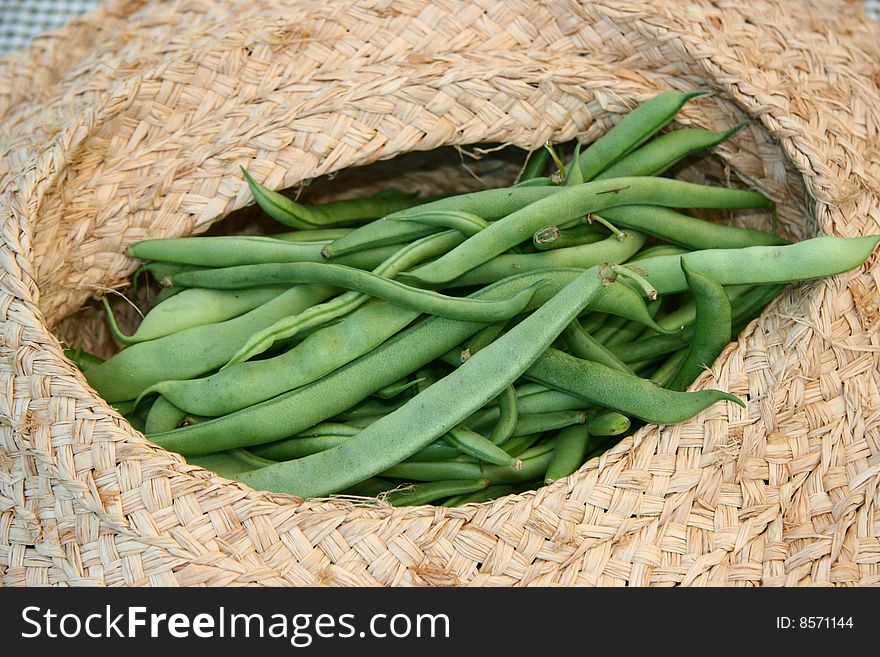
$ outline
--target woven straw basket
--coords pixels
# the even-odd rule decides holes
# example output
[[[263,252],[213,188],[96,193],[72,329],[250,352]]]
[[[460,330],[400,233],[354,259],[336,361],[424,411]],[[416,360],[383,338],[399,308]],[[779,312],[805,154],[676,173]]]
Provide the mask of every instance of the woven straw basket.
[[[880,234],[880,30],[853,4],[724,1],[472,1],[132,0],[113,2],[0,63],[0,386],[0,580],[5,585],[699,585],[880,585],[880,273],[876,253],[860,271],[788,289],[695,384],[728,390],[748,401],[747,409],[719,403],[688,423],[645,427],[571,477],[539,490],[464,508],[393,508],[338,499],[309,501],[251,490],[208,473],[151,444],[100,399],[62,353],[62,340],[106,354],[114,348],[93,302],[104,290],[122,288],[137,264],[123,253],[140,238],[201,233],[233,211],[253,203],[238,170],[245,163],[263,183],[278,190],[312,180],[306,198],[322,200],[394,177],[398,187],[464,190],[512,179],[516,165],[489,157],[471,160],[480,142],[524,147],[600,134],[638,102],[663,89],[710,89],[715,93],[687,104],[679,123],[717,129],[745,121],[749,125],[689,177],[757,187],[779,203],[781,228],[790,236]],[[443,146],[462,146],[434,159],[417,153]]]

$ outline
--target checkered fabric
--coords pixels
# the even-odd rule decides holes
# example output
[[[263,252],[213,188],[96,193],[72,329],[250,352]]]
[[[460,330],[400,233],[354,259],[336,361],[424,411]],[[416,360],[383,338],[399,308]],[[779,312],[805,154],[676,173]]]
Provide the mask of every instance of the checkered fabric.
[[[100,4],[100,0],[0,0],[0,55],[24,47],[37,35],[64,25],[68,20],[95,8]]]
[[[41,33],[61,26],[71,18],[91,10],[99,4],[101,0],[0,0],[0,55],[23,47],[33,38]],[[880,21],[880,0],[864,0],[868,14]]]

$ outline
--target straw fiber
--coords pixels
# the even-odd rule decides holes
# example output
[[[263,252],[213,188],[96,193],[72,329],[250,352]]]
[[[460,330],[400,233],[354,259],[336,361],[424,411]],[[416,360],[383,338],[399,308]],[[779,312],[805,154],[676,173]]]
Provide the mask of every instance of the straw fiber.
[[[309,501],[252,490],[192,466],[148,442],[99,398],[63,354],[59,338],[106,352],[115,349],[92,306],[105,289],[122,290],[137,263],[123,255],[128,245],[143,238],[203,233],[222,218],[253,203],[238,170],[244,164],[275,190],[309,183],[303,193],[314,200],[363,191],[376,182],[460,190],[509,181],[517,167],[494,156],[472,159],[479,143],[525,146],[600,134],[640,101],[663,89],[709,89],[714,93],[688,104],[679,122],[713,128],[748,123],[715,157],[685,172],[690,178],[757,187],[778,202],[787,236],[880,234],[880,30],[852,3],[792,3],[788,0],[469,1],[116,0],[0,62],[0,580],[5,585],[393,585],[870,586],[880,584],[880,274],[876,254],[860,271],[788,289],[695,384],[729,390],[747,401],[747,409],[719,403],[686,424],[645,427],[571,477],[536,491],[457,509],[423,507],[400,509],[339,499]],[[453,146],[438,160],[423,152]]]

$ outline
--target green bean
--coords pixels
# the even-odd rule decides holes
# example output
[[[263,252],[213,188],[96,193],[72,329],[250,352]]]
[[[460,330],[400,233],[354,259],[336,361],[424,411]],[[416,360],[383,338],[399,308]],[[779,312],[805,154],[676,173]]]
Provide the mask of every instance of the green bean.
[[[317,242],[323,244],[333,240],[338,239],[352,232],[353,228],[332,228],[328,229],[314,229],[298,230],[268,235],[272,238],[292,242]]]
[[[173,287],[163,287],[156,295],[153,299],[153,305],[157,306],[183,291],[183,288]]]
[[[712,187],[662,178],[640,177],[627,177],[592,182],[565,188],[561,191],[510,214],[492,224],[436,260],[409,272],[409,277],[430,285],[437,285],[456,279],[487,260],[532,237],[535,231],[546,225],[546,218],[551,215],[559,225],[582,216],[622,205],[656,205],[681,207],[732,208],[771,208],[773,203],[757,192]]]
[[[527,417],[533,415],[552,413],[563,411],[581,411],[585,406],[583,399],[554,389],[548,388],[541,392],[523,396],[518,396],[517,403],[519,417]],[[474,430],[481,431],[489,427],[500,418],[500,406],[493,406],[480,410],[469,418],[466,423]]]
[[[696,251],[680,256],[667,256],[640,261],[639,268],[645,272],[659,294],[671,294],[687,290],[687,282],[679,263],[682,259],[694,270],[709,276],[724,286],[786,283],[828,277],[858,268],[869,257],[880,240],[879,236],[871,236],[851,238],[822,236],[783,246],[755,246],[738,249],[709,249]]]
[[[555,225],[546,226],[538,230],[533,236],[532,242],[535,249],[541,251],[578,246],[595,243],[607,237],[607,233],[600,224],[583,224],[563,230]]]
[[[626,416],[615,411],[604,411],[591,418],[587,424],[587,427],[591,436],[613,436],[621,434],[627,431],[631,425],[630,419]]]
[[[264,236],[202,236],[196,237],[155,239],[137,242],[129,247],[128,252],[131,257],[147,260],[157,260],[202,267],[226,267],[257,264],[295,262],[325,262],[320,250],[329,242],[291,242]],[[337,263],[353,267],[372,269],[397,252],[399,248],[383,246],[347,256]],[[169,268],[172,274],[164,276],[163,280],[181,272]],[[201,271],[188,266],[181,271]]]
[[[416,202],[413,195],[393,190],[383,190],[369,197],[332,202],[320,205],[308,206],[297,203],[283,195],[267,188],[256,182],[246,169],[241,168],[256,202],[264,212],[280,223],[302,229],[358,223],[379,218],[397,210],[413,206]]]
[[[443,360],[448,364],[456,367],[465,362],[466,360],[493,341],[501,334],[508,323],[508,319],[488,325],[479,331],[468,340],[464,347],[460,345],[443,356]]]
[[[275,461],[265,458],[260,457],[245,449],[239,448],[228,450],[228,454],[242,462],[255,468],[273,464]]]
[[[587,148],[580,156],[578,160],[583,180],[589,181],[633,151],[649,139],[672,120],[687,100],[707,93],[701,92],[682,93],[669,91],[661,93],[646,101],[623,117],[621,121]]]
[[[518,470],[508,467],[451,461],[447,462],[433,462],[401,463],[388,467],[381,475],[387,477],[406,480],[426,481],[487,479],[492,484],[508,484],[529,481],[543,476],[552,458],[552,450],[543,452],[522,460],[522,468]],[[242,477],[246,476],[243,472]]]
[[[550,159],[550,152],[545,148],[540,148],[528,153],[526,162],[518,179],[518,184],[540,178],[546,169]]]
[[[155,339],[192,327],[224,321],[241,315],[271,300],[286,290],[290,286],[268,286],[245,290],[212,290],[196,288],[185,289],[174,297],[154,306],[143,319],[134,334],[127,336],[120,331],[106,296],[103,300],[111,332],[119,343],[129,345]]]
[[[658,176],[670,167],[686,157],[696,152],[714,147],[743,128],[747,124],[743,123],[723,132],[716,132],[700,128],[687,128],[674,131],[659,136],[618,161],[612,166],[604,170],[593,179],[597,180],[627,176]]]
[[[535,433],[531,434],[525,434],[518,436],[513,436],[509,439],[500,445],[501,448],[512,457],[518,457],[529,449],[541,439],[542,433]]]
[[[585,272],[521,322],[454,371],[409,401],[399,409],[383,417],[349,441],[335,448],[301,459],[271,466],[242,475],[242,481],[252,486],[312,496],[327,490],[339,490],[355,482],[376,474],[411,455],[467,418],[520,376],[601,288],[607,275],[604,269],[597,268]],[[186,429],[151,438],[167,448],[197,453],[199,449],[216,449],[226,436],[217,436],[207,445]],[[236,442],[247,441],[254,444],[273,439],[271,427],[254,427],[254,414],[240,413],[198,425],[196,429],[220,424],[229,429],[229,419],[237,415],[247,417],[250,436],[232,436]],[[397,374],[392,367],[373,372],[369,384],[365,389],[363,380],[351,394],[368,394],[386,384],[382,375]],[[415,368],[437,357],[428,350],[444,353],[448,347],[438,339],[419,348],[426,360],[415,359]],[[273,425],[285,420],[278,400],[274,404],[264,403],[249,410],[262,407],[274,410]],[[332,401],[349,405],[341,389]],[[405,361],[409,355],[400,349],[397,362]],[[298,415],[301,419],[308,414],[298,403]],[[460,338],[447,328],[444,337]],[[357,363],[373,365],[366,356]],[[415,328],[438,325],[424,322]],[[448,403],[452,396],[458,401],[453,406]],[[382,349],[376,349],[371,355],[381,355]],[[286,395],[276,399],[286,401],[292,398]],[[406,370],[415,369],[411,360]],[[401,334],[412,336],[415,330]]]
[[[691,217],[669,208],[649,205],[628,205],[605,210],[603,214],[620,226],[642,232],[690,249],[713,249],[717,248],[734,249],[760,245],[784,245],[790,242],[771,233],[744,228],[719,224]]]
[[[187,416],[186,412],[176,407],[160,395],[152,404],[146,419],[145,429],[147,433],[155,433],[173,430],[179,426]]]
[[[139,270],[148,271],[156,281],[161,283],[164,279],[174,274],[184,271],[190,271],[203,268],[202,266],[183,264],[173,262],[153,261],[141,265]]]
[[[481,435],[461,425],[450,430],[443,436],[446,441],[461,452],[482,461],[502,466],[516,467],[516,459],[492,442]]]
[[[105,361],[97,356],[83,350],[81,346],[74,349],[63,349],[64,356],[70,360],[84,373],[93,368],[103,363]]]
[[[417,385],[425,379],[419,379],[409,380],[405,378],[383,388],[375,393],[375,396],[381,399],[386,400],[392,399],[406,391],[419,386]]]
[[[405,462],[444,461],[451,460],[462,455],[460,450],[444,440],[439,439],[430,443],[407,458]]]
[[[450,210],[425,210],[420,212],[414,211],[401,219],[401,221],[412,222],[434,227],[453,229],[465,236],[471,236],[484,229],[489,225],[487,221],[474,214],[462,211]]]
[[[709,406],[720,401],[731,401],[745,406],[740,399],[725,392],[711,389],[687,393],[666,390],[646,380],[619,372],[598,363],[579,359],[554,349],[548,349],[525,373],[529,378],[581,397],[588,401],[655,424],[671,424],[690,419]]]
[[[626,344],[635,340],[646,330],[650,331],[640,322],[629,320],[621,326],[614,334],[609,336],[601,342],[602,346],[610,353],[609,348],[616,345]],[[648,311],[652,318],[656,317],[662,304],[662,299],[657,299],[647,304]],[[579,357],[591,360],[601,360],[578,355],[572,352]]]
[[[352,435],[340,434],[324,434],[320,435],[289,438],[264,445],[253,446],[250,450],[258,456],[275,461],[284,461],[304,457],[330,449],[339,445],[350,439]]]
[[[224,364],[254,331],[268,325],[287,314],[299,312],[333,294],[336,288],[323,285],[295,286],[261,306],[236,318],[208,325],[193,327],[164,337],[130,346],[115,355],[104,363],[89,370],[87,378],[92,387],[107,401],[112,402],[137,398],[148,386],[169,379],[185,379],[199,376]]]
[[[500,485],[488,486],[474,493],[458,495],[450,498],[441,505],[445,507],[455,507],[472,503],[480,503],[493,500],[502,497],[519,492],[520,486],[500,484]]]
[[[256,469],[251,465],[246,463],[236,458],[227,452],[218,452],[187,459],[188,464],[200,467],[227,479],[234,479],[236,475],[251,470]]]
[[[685,357],[686,357],[689,349],[685,348],[675,352],[664,361],[654,372],[651,376],[649,380],[662,387],[667,387],[672,378],[678,370]]]
[[[373,498],[380,498],[399,485],[393,482],[373,477],[352,486],[347,489],[343,494],[353,496]]]
[[[442,287],[454,287],[480,285],[494,282],[518,273],[543,270],[550,268],[575,268],[586,269],[606,262],[617,263],[626,261],[640,249],[646,239],[643,234],[631,230],[623,241],[612,236],[598,242],[573,247],[556,249],[532,254],[504,254],[489,259],[448,284]],[[422,283],[422,277],[415,274],[420,270],[402,273],[400,278],[404,280],[409,279]]]
[[[666,335],[643,338],[629,344],[610,347],[610,351],[626,363],[633,363],[676,351],[690,345],[696,329],[690,324],[674,335]],[[762,311],[764,307],[782,291],[784,285],[762,285],[743,295],[739,302],[734,306],[732,316],[734,325],[747,318],[751,319]]]
[[[438,293],[413,287],[360,270],[338,265],[310,263],[277,263],[271,264],[231,267],[200,272],[183,273],[172,277],[173,284],[185,287],[202,287],[214,289],[221,289],[283,283],[322,283],[355,290],[393,303],[397,305],[430,314],[468,321],[491,322],[509,318],[522,311],[535,291],[534,286],[504,299],[488,300],[446,296]]]
[[[680,367],[666,387],[672,390],[684,390],[716,359],[731,340],[732,314],[730,301],[722,286],[709,277],[692,270],[684,260],[681,265],[694,296],[696,304],[696,321],[694,335],[687,354]]]
[[[590,438],[590,434],[586,426],[576,425],[561,430],[557,438],[552,458],[546,472],[544,482],[549,484],[556,480],[570,476],[583,464]]]
[[[599,345],[603,345],[627,323],[627,318],[620,316],[607,319],[603,326],[596,330],[592,335],[594,339]]]
[[[386,414],[402,406],[407,401],[402,399],[392,399],[387,401],[373,398],[367,398],[361,402],[352,406],[343,413],[337,416],[338,419],[348,422],[361,418],[381,416]]]
[[[538,434],[563,428],[576,424],[585,424],[587,417],[586,413],[582,410],[567,410],[561,411],[519,415],[516,428],[511,436],[515,437]]]
[[[659,244],[641,250],[626,262],[628,264],[649,258],[664,256],[680,255],[690,252],[690,249],[671,244]]]
[[[414,506],[428,504],[447,497],[473,493],[486,488],[489,483],[486,479],[476,479],[471,481],[461,480],[437,481],[417,484],[389,493],[386,498],[387,502],[393,506]]]
[[[324,257],[331,259],[356,253],[372,247],[406,242],[441,230],[440,228],[412,222],[393,221],[394,218],[402,218],[413,212],[442,211],[451,210],[469,213],[491,221],[557,192],[559,187],[542,185],[484,190],[447,197],[419,205],[411,210],[403,210],[359,228],[348,235],[332,242],[323,248]]]
[[[511,437],[515,433],[518,417],[518,399],[516,394],[516,390],[512,385],[506,387],[497,398],[498,418],[494,425],[489,437],[489,441],[496,445],[499,445]]]
[[[565,330],[563,334],[569,346],[571,353],[579,358],[596,361],[623,372],[633,373],[631,369],[604,346],[595,338],[584,331],[576,318]]]
[[[533,187],[545,187],[558,185],[556,181],[549,177],[539,177],[528,180],[524,180],[513,185],[512,188]]]
[[[143,394],[158,392],[178,406],[198,415],[219,416],[234,412],[310,383],[369,352],[418,318],[418,312],[403,309],[384,302],[367,304],[336,324],[320,329],[286,352],[272,358],[241,363],[204,378],[185,380],[163,380],[147,388]]]
[[[578,141],[575,146],[571,162],[565,171],[565,186],[571,186],[580,184],[585,182],[579,162],[582,144]]]
[[[267,328],[255,333],[230,360],[226,367],[241,363],[268,349],[278,341],[297,336],[303,331],[322,325],[350,313],[370,300],[369,296],[358,291],[350,291],[325,303],[314,306],[298,314],[279,320]],[[384,278],[393,278],[402,271],[426,259],[437,255],[446,251],[463,240],[463,236],[453,231],[446,231],[416,241],[404,247],[373,270],[374,275]]]

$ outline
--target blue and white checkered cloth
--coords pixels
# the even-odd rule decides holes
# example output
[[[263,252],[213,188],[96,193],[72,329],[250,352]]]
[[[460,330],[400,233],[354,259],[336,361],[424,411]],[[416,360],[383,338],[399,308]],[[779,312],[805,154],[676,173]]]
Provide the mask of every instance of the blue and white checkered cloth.
[[[0,0],[0,55],[24,47],[33,38],[41,33],[61,26],[74,17],[82,14],[98,6],[101,0]],[[869,15],[880,20],[880,0],[864,0]]]
[[[62,26],[69,20],[95,8],[100,4],[100,0],[0,0],[0,55],[23,48],[36,36],[42,33]]]

